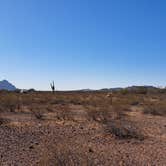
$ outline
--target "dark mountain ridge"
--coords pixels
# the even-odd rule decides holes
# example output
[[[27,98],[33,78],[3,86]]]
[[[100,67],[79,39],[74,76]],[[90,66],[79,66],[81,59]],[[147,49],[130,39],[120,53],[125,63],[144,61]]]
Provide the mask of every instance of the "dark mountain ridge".
[[[1,82],[0,80],[0,90],[2,90],[15,91],[17,88],[15,86],[6,80],[2,80]]]

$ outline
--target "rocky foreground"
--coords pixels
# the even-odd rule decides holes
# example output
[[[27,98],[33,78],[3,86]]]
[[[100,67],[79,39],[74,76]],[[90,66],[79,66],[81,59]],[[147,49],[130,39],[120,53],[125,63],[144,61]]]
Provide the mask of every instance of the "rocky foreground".
[[[122,96],[118,94],[114,95],[113,104],[109,105],[109,99],[105,98],[105,94],[77,94],[57,94],[56,98],[51,94],[30,94],[22,95],[16,94],[20,105],[13,108],[5,107],[4,100],[1,105],[0,120],[0,164],[3,166],[13,165],[18,166],[40,165],[45,166],[65,165],[69,166],[84,165],[111,165],[116,166],[121,165],[130,166],[155,165],[162,166],[166,165],[166,119],[165,115],[157,115],[145,113],[144,109],[149,103],[153,104],[161,101],[156,98],[152,100],[151,96],[136,96],[134,99],[130,96]],[[8,106],[14,99],[9,97],[9,94],[8,99]],[[5,98],[7,94],[1,94],[1,98]],[[42,95],[46,95],[43,100]]]

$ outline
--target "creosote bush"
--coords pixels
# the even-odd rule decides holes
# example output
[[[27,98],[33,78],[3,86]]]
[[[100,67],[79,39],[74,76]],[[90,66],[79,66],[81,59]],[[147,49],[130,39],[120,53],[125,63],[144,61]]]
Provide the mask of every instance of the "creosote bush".
[[[36,112],[38,111],[34,112],[33,112],[35,116],[38,120],[42,120],[43,118],[43,114],[40,112]]]
[[[113,120],[109,122],[107,122],[106,127],[106,132],[113,134],[116,138],[121,139],[136,139],[141,141],[145,138],[140,129],[133,123],[129,121],[125,120]]]
[[[39,110],[41,109],[31,108],[31,110],[32,114],[37,118],[35,119],[42,120],[43,120],[44,116],[43,118],[43,113]]]
[[[20,107],[20,103],[18,94],[10,92],[1,92],[0,95],[0,109],[1,111],[5,111],[16,112],[14,111]]]
[[[157,104],[159,105],[149,105],[144,107],[143,112],[146,114],[150,114],[156,116],[166,116],[166,104],[165,106],[160,104],[161,105]]]
[[[11,121],[8,119],[6,119],[2,117],[0,117],[0,125],[3,125],[9,123]]]

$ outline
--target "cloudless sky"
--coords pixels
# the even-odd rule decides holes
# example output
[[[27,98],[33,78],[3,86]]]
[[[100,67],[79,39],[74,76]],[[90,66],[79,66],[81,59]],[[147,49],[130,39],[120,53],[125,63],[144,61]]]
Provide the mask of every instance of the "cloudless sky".
[[[145,85],[166,86],[166,0],[0,0],[0,80],[5,79],[9,80],[19,88],[32,88],[44,90],[48,90],[50,81],[54,80],[58,90],[89,88],[94,89],[136,85]]]

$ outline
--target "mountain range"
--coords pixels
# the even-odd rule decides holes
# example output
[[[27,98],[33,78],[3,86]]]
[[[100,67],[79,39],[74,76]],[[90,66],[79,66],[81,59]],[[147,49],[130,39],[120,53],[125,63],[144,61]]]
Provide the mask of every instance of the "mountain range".
[[[110,92],[108,91],[115,92],[120,91],[124,89],[129,90],[127,91],[132,91],[137,90],[141,88],[146,88],[146,89],[151,91],[152,90],[158,89],[156,87],[152,86],[129,86],[131,87],[121,88],[122,87],[114,88],[106,88],[98,90],[89,89],[75,90],[77,91],[81,91],[85,92],[92,91],[103,91]],[[0,90],[4,90],[13,91],[17,90],[17,89],[13,84],[6,80],[2,80],[1,82],[0,80]]]
[[[15,91],[17,88],[15,86],[6,80],[2,80],[1,82],[0,80],[0,90],[2,90]]]

